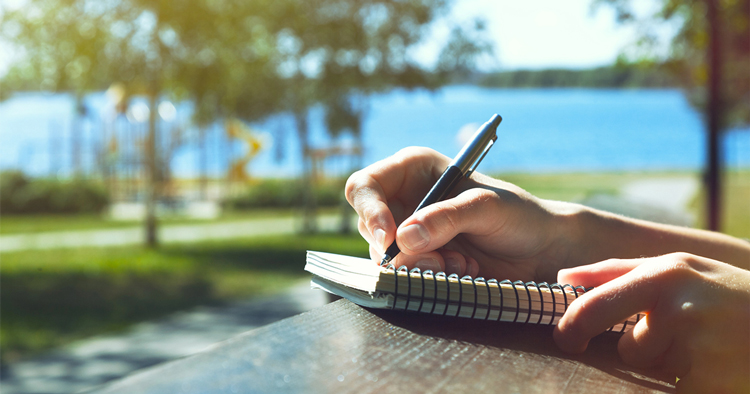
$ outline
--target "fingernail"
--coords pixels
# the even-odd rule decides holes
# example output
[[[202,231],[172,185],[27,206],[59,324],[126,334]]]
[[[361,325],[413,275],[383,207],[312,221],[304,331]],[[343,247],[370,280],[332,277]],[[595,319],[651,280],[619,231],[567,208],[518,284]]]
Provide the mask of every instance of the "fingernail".
[[[385,251],[385,238],[386,234],[384,230],[383,230],[379,228],[374,231],[374,238],[376,243],[376,247],[381,251]]]
[[[413,224],[404,228],[400,231],[399,236],[404,246],[412,251],[416,251],[424,247],[429,243],[430,237],[425,227],[419,224]]]
[[[427,258],[416,262],[415,266],[421,270],[422,271],[431,270],[436,273],[440,271],[441,271],[441,269],[440,265],[437,260],[431,258]]]
[[[455,273],[460,275],[461,273],[461,269],[459,261],[456,258],[450,257],[446,258],[445,257],[446,271],[446,272],[450,274]]]

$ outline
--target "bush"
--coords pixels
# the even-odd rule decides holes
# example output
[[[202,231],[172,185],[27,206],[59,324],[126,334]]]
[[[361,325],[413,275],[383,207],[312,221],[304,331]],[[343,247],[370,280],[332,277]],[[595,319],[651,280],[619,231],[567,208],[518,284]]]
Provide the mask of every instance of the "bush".
[[[299,180],[270,179],[261,181],[251,187],[242,195],[228,199],[224,203],[226,208],[239,210],[261,208],[290,208],[303,206],[305,195],[303,182]],[[318,207],[331,207],[338,206],[343,201],[344,185],[342,181],[327,181],[317,185],[313,191]]]
[[[62,214],[99,213],[109,202],[109,198],[105,189],[95,182],[84,180],[61,181],[42,179],[31,179],[19,171],[9,171],[0,174],[0,211],[4,214]]]

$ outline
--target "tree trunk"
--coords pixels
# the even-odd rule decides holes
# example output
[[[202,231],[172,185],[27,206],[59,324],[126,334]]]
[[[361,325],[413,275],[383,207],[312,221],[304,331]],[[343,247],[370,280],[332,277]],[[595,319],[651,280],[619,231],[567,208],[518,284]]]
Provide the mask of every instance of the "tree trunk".
[[[358,170],[362,167],[363,159],[363,140],[361,131],[354,134],[355,140],[354,151],[350,157],[351,169],[350,173],[352,173]],[[340,234],[348,234],[352,231],[351,227],[352,217],[354,210],[344,198],[341,207],[341,214],[339,230]]]
[[[208,200],[208,145],[207,132],[206,127],[201,126],[199,130],[198,144],[199,150],[199,180],[200,198],[203,202]]]
[[[145,201],[146,214],[145,223],[145,243],[147,247],[154,248],[158,246],[157,231],[156,206],[158,199],[159,180],[157,158],[158,149],[157,148],[157,119],[158,113],[157,108],[158,92],[155,88],[150,94],[149,99],[149,108],[150,106],[148,133],[146,140],[145,152],[147,169]]]
[[[83,106],[83,93],[77,92],[75,96],[75,101],[73,114],[73,118],[71,126],[71,148],[72,170],[75,178],[81,178],[83,174],[82,169],[82,136],[83,132],[82,128]]]
[[[303,223],[302,232],[309,233],[317,233],[317,206],[314,191],[315,183],[314,164],[311,157],[308,136],[308,130],[307,110],[303,109],[295,112],[295,119],[296,127],[302,151],[303,167],[302,181],[303,185],[302,191],[303,193]]]
[[[718,0],[707,0],[707,13],[709,42],[707,56],[709,77],[708,82],[707,123],[707,164],[705,178],[707,193],[706,203],[707,225],[708,229],[719,232],[721,228],[721,194],[722,156],[720,141],[722,122],[721,82],[722,76],[722,57]]]

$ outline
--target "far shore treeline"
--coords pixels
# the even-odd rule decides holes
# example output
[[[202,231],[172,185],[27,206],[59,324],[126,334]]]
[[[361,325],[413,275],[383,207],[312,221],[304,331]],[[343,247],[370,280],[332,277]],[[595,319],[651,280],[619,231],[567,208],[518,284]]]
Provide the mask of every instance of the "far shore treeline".
[[[555,68],[535,70],[513,70],[474,75],[470,80],[458,81],[493,88],[630,88],[678,88],[679,84],[675,77],[662,66],[653,64],[645,65],[634,63],[618,63],[613,65],[584,69],[573,69]]]

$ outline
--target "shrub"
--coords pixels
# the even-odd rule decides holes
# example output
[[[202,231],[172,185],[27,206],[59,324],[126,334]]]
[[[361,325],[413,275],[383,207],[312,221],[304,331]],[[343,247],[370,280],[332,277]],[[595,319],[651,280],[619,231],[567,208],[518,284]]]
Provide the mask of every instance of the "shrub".
[[[305,195],[303,182],[299,180],[271,179],[263,180],[252,186],[244,193],[239,196],[224,200],[225,207],[238,210],[260,208],[290,208],[303,206]],[[325,181],[315,186],[313,191],[318,207],[329,207],[338,206],[343,200],[344,186],[342,181]]]
[[[105,189],[95,182],[81,179],[63,181],[43,179],[31,179],[22,173],[17,171],[0,172],[0,209],[3,214],[62,214],[99,213],[109,203],[109,198]]]

